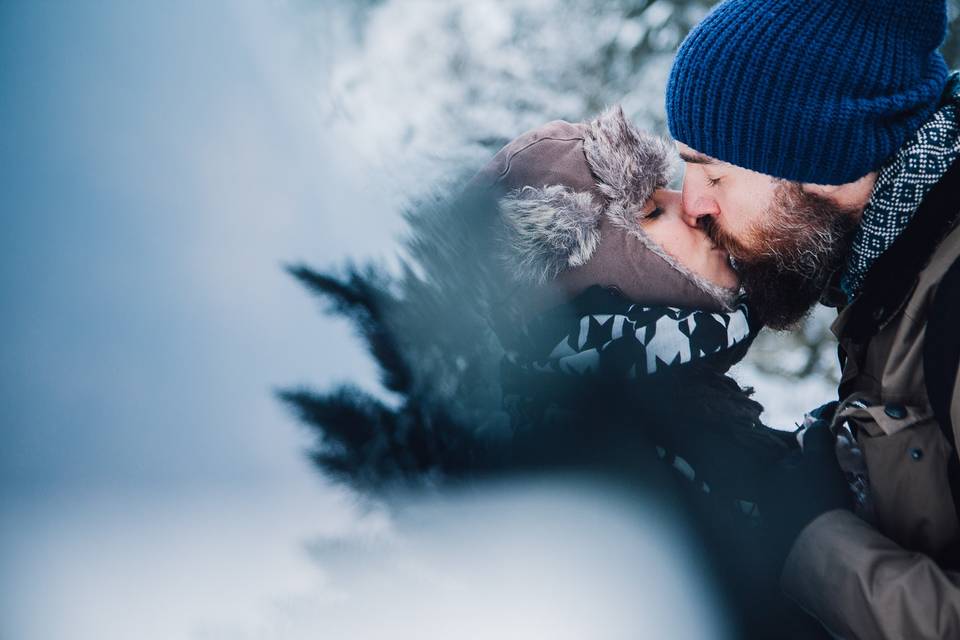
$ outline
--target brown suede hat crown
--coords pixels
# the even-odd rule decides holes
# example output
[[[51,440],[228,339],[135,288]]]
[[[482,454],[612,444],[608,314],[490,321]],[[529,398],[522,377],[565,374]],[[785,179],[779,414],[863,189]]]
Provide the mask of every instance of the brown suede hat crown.
[[[728,308],[728,293],[696,276],[652,240],[640,227],[639,215],[654,191],[668,184],[674,157],[671,146],[659,138],[637,130],[625,117],[620,107],[613,107],[589,123],[552,122],[522,135],[503,147],[470,184],[495,191],[502,225],[500,251],[506,268],[514,279],[537,290],[543,306],[573,297],[592,285],[618,288],[629,300],[642,304],[720,310]]]

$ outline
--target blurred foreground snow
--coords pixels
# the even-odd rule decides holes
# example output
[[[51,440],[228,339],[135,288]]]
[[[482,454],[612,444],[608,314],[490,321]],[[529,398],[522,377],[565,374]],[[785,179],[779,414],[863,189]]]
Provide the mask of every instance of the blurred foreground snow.
[[[381,539],[314,545],[316,557],[330,573],[329,590],[321,603],[305,601],[300,608],[304,634],[281,637],[304,639],[321,635],[340,638],[435,640],[457,638],[466,640],[547,638],[561,640],[667,637],[675,639],[728,638],[717,600],[706,586],[695,554],[666,512],[635,494],[621,494],[613,487],[576,479],[515,479],[400,504],[394,534]]]
[[[253,640],[362,639],[366,640],[555,639],[666,637],[679,640],[729,637],[716,599],[705,585],[696,556],[666,513],[652,503],[592,482],[517,478],[508,483],[477,485],[468,491],[408,498],[395,504],[394,518],[378,507],[357,505],[341,491],[204,493],[186,497],[127,493],[63,495],[60,500],[6,502],[1,559],[5,572],[22,578],[2,592],[10,638],[82,640]]]

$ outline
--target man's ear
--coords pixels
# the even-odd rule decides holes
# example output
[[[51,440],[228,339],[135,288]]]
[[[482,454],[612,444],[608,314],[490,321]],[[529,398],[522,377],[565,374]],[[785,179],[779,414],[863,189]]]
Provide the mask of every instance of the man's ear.
[[[877,179],[877,172],[875,171],[867,174],[855,181],[840,185],[819,185],[811,183],[802,183],[803,191],[828,198],[840,206],[847,208],[856,208],[861,210],[865,207],[871,196]]]

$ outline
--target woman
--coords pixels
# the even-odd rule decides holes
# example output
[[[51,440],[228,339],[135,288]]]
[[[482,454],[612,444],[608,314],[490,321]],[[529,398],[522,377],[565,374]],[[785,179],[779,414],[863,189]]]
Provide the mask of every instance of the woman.
[[[803,616],[780,599],[771,551],[764,544],[762,520],[755,505],[768,469],[796,444],[791,434],[766,428],[758,419],[762,408],[725,372],[744,355],[760,325],[739,293],[738,277],[727,256],[699,229],[684,222],[679,193],[667,190],[672,152],[664,142],[635,128],[616,107],[589,123],[552,122],[517,138],[501,150],[470,184],[495,199],[499,259],[510,287],[498,306],[497,332],[508,349],[500,380],[514,432],[511,455],[514,465],[586,467],[605,474],[616,473],[629,483],[645,483],[684,507],[701,536],[707,556],[747,635],[762,637],[796,628],[798,637],[818,637],[816,625],[784,624],[783,616]]]

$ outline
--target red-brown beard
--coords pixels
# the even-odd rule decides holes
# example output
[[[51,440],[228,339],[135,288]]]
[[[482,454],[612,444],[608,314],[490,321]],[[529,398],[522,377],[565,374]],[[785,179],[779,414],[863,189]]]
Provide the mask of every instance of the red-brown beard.
[[[743,238],[735,237],[709,217],[700,218],[704,230],[715,243],[730,254],[751,304],[765,323],[775,329],[791,328],[806,315],[821,297],[835,271],[842,265],[850,246],[860,209],[840,206],[828,198],[807,192],[797,183],[782,182],[778,187],[771,206]]]

